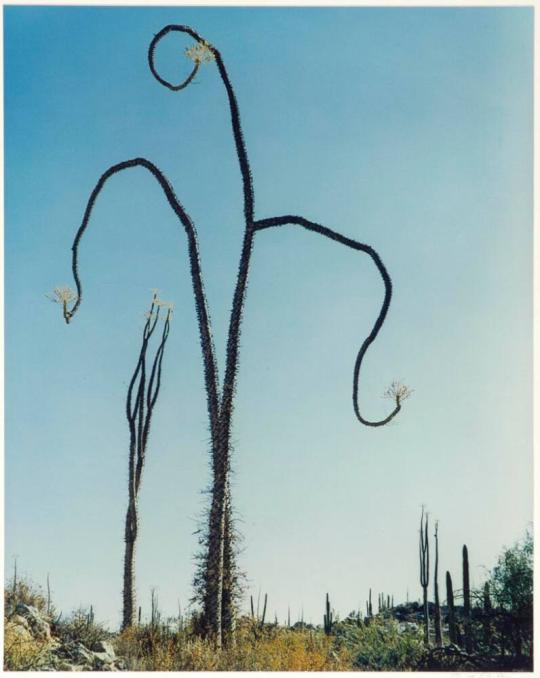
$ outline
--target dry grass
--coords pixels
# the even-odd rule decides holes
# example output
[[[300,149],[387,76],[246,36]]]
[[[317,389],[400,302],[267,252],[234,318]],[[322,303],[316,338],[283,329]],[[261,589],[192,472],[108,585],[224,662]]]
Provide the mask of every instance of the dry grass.
[[[129,668],[133,670],[160,671],[336,671],[353,669],[351,658],[346,649],[336,650],[332,638],[326,636],[319,631],[297,630],[268,626],[261,630],[256,628],[251,621],[246,619],[240,622],[234,646],[217,651],[212,644],[185,631],[174,634],[162,634],[149,628],[131,629],[122,633],[116,642],[117,652],[126,659]]]
[[[4,671],[25,671],[38,668],[41,661],[47,653],[49,643],[45,640],[38,640],[32,637],[22,626],[8,622],[5,618],[4,623]]]

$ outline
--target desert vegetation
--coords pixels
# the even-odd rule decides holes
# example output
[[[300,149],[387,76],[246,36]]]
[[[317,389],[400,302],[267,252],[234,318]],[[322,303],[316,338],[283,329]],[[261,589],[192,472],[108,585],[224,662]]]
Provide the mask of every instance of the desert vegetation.
[[[251,597],[250,614],[239,614],[234,643],[220,649],[200,631],[200,612],[180,613],[174,618],[162,619],[155,590],[151,592],[151,616],[146,620],[139,620],[115,633],[96,622],[93,608],[75,610],[64,618],[41,588],[14,575],[5,587],[4,666],[5,670],[71,670],[75,667],[97,670],[188,671],[206,670],[264,671],[327,671],[532,670],[532,537],[528,532],[524,539],[503,551],[481,587],[475,590],[467,588],[468,560],[463,560],[463,587],[454,593],[451,584],[439,606],[441,625],[440,639],[435,625],[429,623],[424,601],[395,603],[390,595],[378,594],[379,608],[375,613],[367,602],[367,614],[355,609],[342,619],[332,607],[330,594],[321,599],[321,624],[311,625],[301,620],[279,624],[277,620],[266,620],[267,594],[258,612]],[[432,618],[437,618],[436,603],[428,599],[427,604]]]

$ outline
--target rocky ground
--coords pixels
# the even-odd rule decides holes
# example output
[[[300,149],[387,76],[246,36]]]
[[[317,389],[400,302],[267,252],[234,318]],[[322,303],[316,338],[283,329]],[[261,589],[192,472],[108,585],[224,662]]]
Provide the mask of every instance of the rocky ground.
[[[27,669],[45,671],[116,671],[125,670],[124,661],[116,656],[112,643],[107,639],[93,641],[89,648],[81,642],[62,638],[54,635],[51,630],[51,625],[44,614],[40,612],[37,608],[27,604],[19,603],[12,614],[7,619],[5,629],[6,642],[19,644],[21,650],[30,645],[39,650],[33,653],[31,663]]]

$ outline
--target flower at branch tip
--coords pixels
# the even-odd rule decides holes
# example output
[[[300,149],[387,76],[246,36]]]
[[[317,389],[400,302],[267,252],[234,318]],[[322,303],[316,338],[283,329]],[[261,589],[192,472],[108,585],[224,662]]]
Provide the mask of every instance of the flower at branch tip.
[[[54,288],[52,295],[45,295],[49,300],[55,303],[59,303],[65,305],[70,302],[77,300],[77,296],[75,292],[69,287],[65,286],[66,287],[58,287]]]
[[[170,315],[172,313],[174,308],[174,304],[172,303],[161,300],[157,299],[159,300],[156,300],[156,305],[167,310]]]
[[[210,63],[216,59],[209,43],[203,41],[197,43],[191,47],[185,49],[185,55],[197,65]]]
[[[388,398],[395,401],[398,405],[404,400],[411,396],[413,390],[408,387],[404,384],[399,381],[393,381],[384,394],[383,397]]]

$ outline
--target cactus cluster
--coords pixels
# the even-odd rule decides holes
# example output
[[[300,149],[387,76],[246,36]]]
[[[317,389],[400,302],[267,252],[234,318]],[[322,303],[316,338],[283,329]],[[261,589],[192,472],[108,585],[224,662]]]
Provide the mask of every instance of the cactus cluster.
[[[268,595],[269,594],[265,593],[262,613],[259,617],[259,598],[257,604],[257,610],[255,611],[253,595],[250,596],[250,601],[251,617],[254,622],[257,622],[257,624],[261,629],[263,626],[265,621],[267,606]],[[290,617],[289,619],[289,625],[290,623]]]

